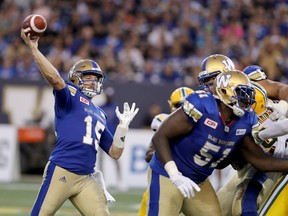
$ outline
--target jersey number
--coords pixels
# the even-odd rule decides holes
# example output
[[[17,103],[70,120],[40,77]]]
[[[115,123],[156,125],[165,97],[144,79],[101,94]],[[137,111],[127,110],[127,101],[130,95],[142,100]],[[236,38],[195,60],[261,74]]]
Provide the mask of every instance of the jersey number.
[[[211,161],[213,157],[212,155],[207,152],[211,151],[217,153],[220,149],[220,147],[211,143],[207,141],[204,146],[200,149],[200,154],[196,154],[194,157],[194,161],[197,165],[202,166],[204,166]],[[219,163],[227,157],[231,150],[232,149],[225,149],[223,152],[223,153],[222,157],[217,160],[217,161],[212,163],[210,167],[212,168],[216,167]]]
[[[93,144],[92,131],[92,120],[93,120],[91,116],[87,116],[84,120],[85,123],[86,121],[86,133],[84,137],[83,135],[83,143],[86,144],[91,145]],[[96,138],[94,142],[96,150],[98,149],[99,143],[101,137],[101,133],[104,131],[105,127],[106,126],[99,121],[97,121],[94,129],[96,136]]]

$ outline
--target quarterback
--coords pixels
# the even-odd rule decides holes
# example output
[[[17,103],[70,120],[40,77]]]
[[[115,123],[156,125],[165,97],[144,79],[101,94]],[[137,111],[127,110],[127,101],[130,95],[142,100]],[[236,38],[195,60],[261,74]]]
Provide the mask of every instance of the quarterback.
[[[90,99],[102,92],[102,86],[104,78],[104,74],[99,66],[95,61],[88,59],[81,60],[75,64],[70,70],[68,76],[68,82],[63,81],[57,70],[38,49],[39,36],[32,39],[21,30],[21,37],[30,49],[35,60],[43,76],[52,87],[55,100],[54,108],[55,112],[55,119],[54,123],[56,138],[56,143],[44,171],[42,184],[40,188],[31,213],[32,216],[37,216],[54,215],[68,198],[82,215],[91,215],[108,216],[109,214],[107,203],[108,196],[105,190],[103,183],[99,177],[98,173],[94,173],[97,149],[100,147],[113,159],[118,159],[122,154],[124,147],[125,136],[128,131],[128,126],[138,111],[133,103],[130,110],[128,103],[124,103],[124,110],[121,114],[117,106],[115,111],[120,122],[113,137],[107,127],[106,115],[103,110],[93,104]]]

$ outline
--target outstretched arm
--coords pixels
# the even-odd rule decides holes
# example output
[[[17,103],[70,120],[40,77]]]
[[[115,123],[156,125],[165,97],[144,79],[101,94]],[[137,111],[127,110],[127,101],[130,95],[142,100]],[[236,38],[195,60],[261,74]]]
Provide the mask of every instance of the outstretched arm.
[[[64,89],[66,85],[64,80],[61,77],[59,73],[55,67],[51,64],[43,54],[39,51],[38,46],[39,37],[35,37],[35,39],[30,39],[30,34],[26,35],[22,28],[21,32],[21,36],[24,41],[30,49],[32,53],[33,57],[37,64],[43,76],[47,81],[55,90],[59,90]]]
[[[265,89],[269,98],[277,100],[284,100],[288,102],[288,85],[278,82],[267,79],[259,81],[258,81]]]
[[[278,158],[274,157],[271,155],[265,154],[259,145],[256,145],[256,144],[253,139],[252,135],[248,135],[243,139],[243,143],[240,149],[240,151],[246,161],[250,163],[257,169],[263,172],[288,172],[288,159]]]

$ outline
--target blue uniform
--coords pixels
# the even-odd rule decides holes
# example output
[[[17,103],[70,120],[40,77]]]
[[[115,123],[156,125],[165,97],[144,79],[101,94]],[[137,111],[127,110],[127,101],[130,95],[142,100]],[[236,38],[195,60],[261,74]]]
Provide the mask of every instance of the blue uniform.
[[[112,144],[113,138],[106,125],[106,116],[103,110],[93,104],[86,96],[81,93],[77,87],[69,83],[63,90],[57,91],[54,90],[55,100],[55,129],[57,138],[55,147],[49,159],[54,164],[74,173],[81,175],[89,174],[94,172],[94,167],[96,160],[97,147],[100,146],[107,154]]]
[[[188,134],[175,140],[172,140],[170,145],[173,158],[179,170],[184,176],[188,177],[197,183],[203,182],[211,174],[215,167],[229,155],[234,150],[237,145],[241,145],[241,140],[247,135],[251,133],[253,127],[257,125],[257,118],[255,112],[247,112],[240,118],[235,119],[227,126],[222,119],[215,98],[210,93],[206,93],[201,91],[197,91],[187,97],[182,108],[190,122],[194,125],[192,131]],[[151,170],[157,173],[168,177],[168,175],[155,153],[150,163]]]
[[[101,187],[96,182],[93,176],[97,150],[99,146],[108,154],[113,141],[113,137],[107,127],[106,120],[106,116],[103,110],[95,106],[85,95],[81,93],[79,88],[71,83],[67,83],[66,87],[61,90],[54,90],[55,102],[55,122],[56,144],[47,164],[44,172],[42,184],[32,210],[31,215],[54,215],[68,198],[78,210],[87,215],[108,215],[107,201]]]

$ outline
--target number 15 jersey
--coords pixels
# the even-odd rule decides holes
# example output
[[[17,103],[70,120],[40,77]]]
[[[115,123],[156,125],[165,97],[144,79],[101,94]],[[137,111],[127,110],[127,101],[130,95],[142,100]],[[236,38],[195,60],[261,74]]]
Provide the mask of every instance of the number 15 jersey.
[[[103,110],[93,104],[90,99],[80,92],[79,88],[70,83],[68,83],[64,89],[58,91],[54,89],[55,101],[55,120],[56,144],[52,153],[49,159],[51,162],[71,172],[81,175],[86,175],[94,172],[94,165],[95,167],[97,149],[99,146],[107,153],[109,152],[113,139],[111,134],[107,127],[106,120],[106,115]]]

